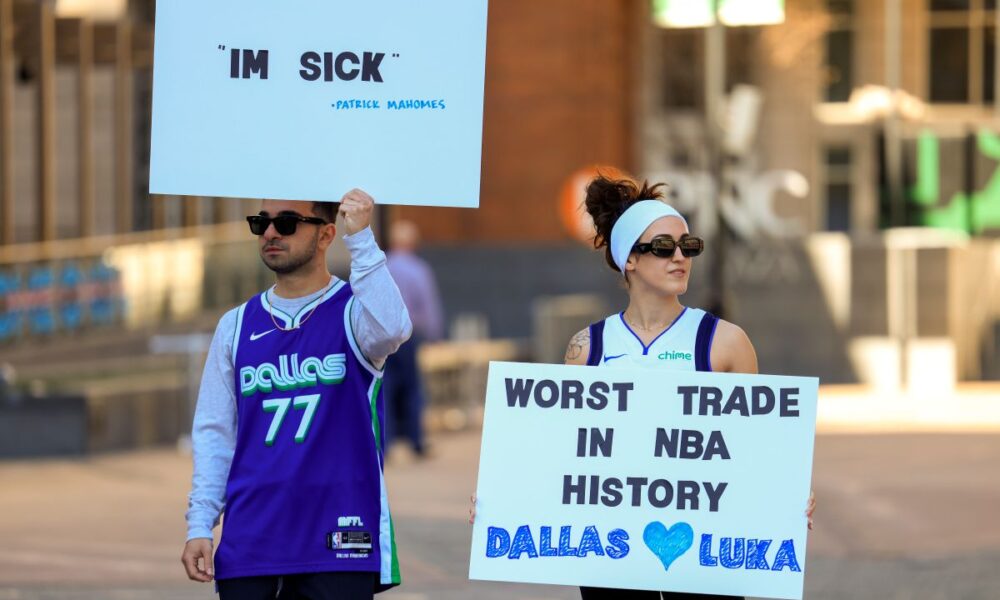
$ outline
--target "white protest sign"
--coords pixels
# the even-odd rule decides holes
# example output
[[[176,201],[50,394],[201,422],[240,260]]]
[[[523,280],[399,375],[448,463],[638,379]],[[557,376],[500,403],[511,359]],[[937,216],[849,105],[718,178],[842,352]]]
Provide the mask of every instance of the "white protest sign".
[[[469,578],[478,579],[799,599],[803,592],[807,526],[818,380],[811,378],[659,371],[645,368],[600,368],[537,364],[491,363],[488,382]]]
[[[477,207],[479,199],[487,9],[487,0],[367,0],[363,2],[336,0],[171,0],[157,2],[155,42],[150,192],[157,194],[337,201],[351,188],[363,188],[380,203]]]

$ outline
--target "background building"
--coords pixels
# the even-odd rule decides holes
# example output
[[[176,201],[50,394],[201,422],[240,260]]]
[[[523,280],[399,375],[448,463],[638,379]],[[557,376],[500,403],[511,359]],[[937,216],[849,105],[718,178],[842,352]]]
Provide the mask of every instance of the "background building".
[[[1000,241],[1000,137],[996,10],[993,0],[728,0],[717,5],[727,27],[689,18],[711,13],[709,2],[656,0],[508,0],[490,3],[481,207],[477,210],[387,206],[379,216],[414,220],[423,232],[425,253],[439,275],[446,312],[457,336],[514,339],[539,360],[558,360],[570,334],[624,302],[619,280],[577,234],[581,169],[602,166],[669,183],[671,200],[709,241],[709,251],[699,261],[686,302],[720,310],[751,333],[765,372],[820,375],[824,381],[907,388],[1000,377]],[[166,328],[207,328],[221,309],[240,301],[267,281],[241,220],[255,200],[150,197],[147,190],[154,3],[150,0],[0,0],[0,343],[14,365],[54,344],[67,349],[87,331],[144,335]],[[732,16],[740,6],[777,16],[770,25],[735,26]],[[343,272],[342,249],[331,260]]]
[[[578,589],[469,582],[466,513],[475,482],[485,377],[490,360],[560,361],[571,334],[625,304],[620,279],[581,237],[580,187],[595,164],[669,183],[671,200],[709,241],[684,302],[723,310],[753,339],[763,372],[821,377],[813,485],[820,503],[808,551],[807,598],[1000,598],[1000,530],[993,526],[1000,490],[995,477],[1000,426],[1000,138],[1000,11],[995,0],[632,0],[491,0],[489,11],[481,208],[476,210],[388,206],[380,221],[404,218],[417,222],[441,288],[450,339],[421,348],[428,387],[432,458],[415,464],[390,453],[387,469],[406,585],[399,593],[409,598],[578,598]],[[207,339],[221,313],[272,282],[241,217],[257,210],[257,200],[149,197],[148,178],[154,0],[0,0],[0,540],[0,598],[178,598],[211,593],[184,580],[177,561],[191,463],[184,446]],[[330,254],[331,267],[344,276],[347,256],[341,244]],[[745,15],[774,17],[771,25],[733,25]],[[729,25],[712,25],[713,6]]]

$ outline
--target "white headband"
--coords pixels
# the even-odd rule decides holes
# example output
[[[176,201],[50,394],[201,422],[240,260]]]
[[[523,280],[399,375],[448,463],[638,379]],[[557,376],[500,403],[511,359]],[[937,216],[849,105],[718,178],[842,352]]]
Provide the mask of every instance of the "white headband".
[[[674,208],[659,200],[642,200],[629,207],[618,219],[612,229],[610,240],[611,255],[615,263],[622,272],[634,245],[649,226],[658,219],[665,217],[678,217],[688,227],[686,219]]]

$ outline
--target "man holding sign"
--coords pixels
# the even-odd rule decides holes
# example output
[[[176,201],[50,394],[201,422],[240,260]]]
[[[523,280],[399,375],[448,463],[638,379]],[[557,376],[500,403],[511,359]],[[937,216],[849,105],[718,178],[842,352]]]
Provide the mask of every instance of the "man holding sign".
[[[157,3],[149,187],[152,194],[268,199],[248,220],[266,265],[277,274],[277,285],[226,314],[219,323],[205,370],[193,430],[195,468],[188,515],[188,540],[182,559],[191,580],[217,580],[220,596],[234,598],[370,598],[373,592],[400,583],[382,469],[384,412],[381,390],[383,363],[409,337],[412,327],[403,301],[368,227],[374,201],[358,189],[341,198],[339,208],[352,261],[350,285],[329,276],[324,253],[334,238],[337,191],[358,185],[395,204],[475,207],[479,206],[488,0],[350,2],[314,0],[275,2],[172,0]],[[213,562],[212,530],[225,508],[224,532]]]
[[[215,579],[222,600],[288,597],[347,600],[362,599],[401,583],[382,467],[384,410],[381,391],[384,360],[411,335],[409,316],[369,227],[374,200],[357,188],[346,194],[338,204],[264,200],[259,214],[247,217],[251,232],[258,236],[262,261],[276,274],[276,285],[222,316],[209,351],[193,425],[194,472],[187,519],[189,536],[181,559],[191,580],[204,582]],[[350,284],[329,275],[325,254],[336,235],[335,217],[339,213],[347,234],[344,239],[352,258]],[[220,545],[213,559],[212,531],[225,509],[225,523]]]
[[[554,373],[549,378],[536,367],[494,365],[490,375],[477,518],[491,517],[474,532],[471,577],[554,583],[587,582],[629,582],[628,588],[688,590],[697,594],[581,586],[582,599],[726,598],[700,594],[736,590],[789,592],[800,580],[778,582],[775,588],[760,572],[801,573],[793,538],[775,541],[757,534],[761,523],[738,523],[748,533],[707,529],[731,523],[723,519],[735,502],[761,503],[745,486],[735,487],[730,470],[737,448],[745,459],[758,444],[744,425],[704,432],[706,417],[714,416],[729,422],[735,415],[777,421],[773,428],[784,432],[793,419],[800,422],[799,388],[781,389],[733,385],[728,394],[718,385],[680,385],[682,378],[664,378],[659,372],[707,371],[757,373],[755,349],[740,328],[703,311],[682,306],[678,297],[686,292],[692,259],[702,253],[704,241],[689,234],[685,218],[660,200],[658,187],[598,176],[587,188],[586,207],[596,226],[595,246],[605,248],[607,263],[624,275],[630,299],[627,309],[578,333],[568,344],[566,364],[617,367],[624,372],[603,376]],[[517,422],[519,439],[532,439],[534,412],[558,407],[560,420],[575,434],[575,458],[591,458],[591,462],[573,462],[575,471],[533,479],[519,472],[519,491],[540,494],[559,505],[539,512],[566,522],[583,507],[604,507],[611,516],[630,506],[634,527],[612,517],[602,530],[589,515],[584,526],[548,523],[502,523],[508,507],[484,504],[482,500],[503,503],[507,490],[495,490],[495,481],[483,473],[498,473],[497,461],[540,463],[518,455],[517,445],[495,440],[491,430],[491,406],[501,406],[500,422]],[[590,558],[580,575],[566,577],[520,559],[569,557]],[[604,458],[611,457],[615,439],[632,467],[653,458],[651,473],[613,472]],[[731,576],[722,581],[717,570],[696,572],[687,553],[696,542],[694,523],[699,529],[697,567],[753,570],[749,584]],[[585,416],[592,410],[608,428],[571,426],[597,423]],[[793,430],[811,446],[811,433],[792,423]],[[811,497],[807,511],[810,528],[813,505]],[[649,551],[636,558],[637,545]],[[526,368],[533,377],[517,377]],[[654,405],[649,402],[650,392],[658,396]],[[691,468],[679,461],[698,461]],[[666,425],[646,431],[652,423]],[[630,411],[642,416],[625,419]],[[646,514],[663,515],[650,521]]]

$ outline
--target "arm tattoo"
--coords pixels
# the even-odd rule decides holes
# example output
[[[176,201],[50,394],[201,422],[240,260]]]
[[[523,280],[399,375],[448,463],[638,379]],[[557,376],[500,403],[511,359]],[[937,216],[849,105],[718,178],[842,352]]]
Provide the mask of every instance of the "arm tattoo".
[[[565,357],[566,360],[575,360],[581,356],[584,344],[589,343],[589,330],[585,329],[578,332],[570,341],[568,345]]]

